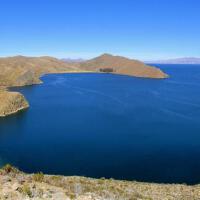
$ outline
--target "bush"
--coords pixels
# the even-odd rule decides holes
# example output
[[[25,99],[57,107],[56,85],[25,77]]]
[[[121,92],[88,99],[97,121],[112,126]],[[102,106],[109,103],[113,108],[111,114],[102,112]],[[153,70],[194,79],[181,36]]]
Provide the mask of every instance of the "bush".
[[[42,182],[44,179],[44,174],[41,172],[37,173],[33,175],[33,180],[38,182]]]
[[[102,72],[107,73],[112,73],[114,70],[111,68],[102,68],[98,71]]]
[[[33,195],[30,187],[28,187],[30,186],[26,184],[24,185],[20,188],[18,190],[20,193],[24,193],[22,194],[29,196],[27,197],[32,197],[32,195]]]
[[[20,171],[18,169],[14,167],[9,164],[6,164],[2,169],[5,173],[9,174],[10,173],[17,173]]]

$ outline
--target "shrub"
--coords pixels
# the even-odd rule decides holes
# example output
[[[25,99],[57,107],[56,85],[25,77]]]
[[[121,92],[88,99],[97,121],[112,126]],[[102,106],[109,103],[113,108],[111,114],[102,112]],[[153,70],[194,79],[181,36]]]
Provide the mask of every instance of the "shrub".
[[[100,72],[111,73],[114,71],[112,68],[100,68],[99,72],[100,70]]]
[[[9,164],[6,164],[2,169],[5,173],[9,174],[10,173],[17,173],[20,171],[18,169],[14,167]]]
[[[27,185],[23,185],[22,190],[23,194],[28,195],[26,196],[32,197],[32,193],[30,187]]]
[[[44,179],[44,174],[41,172],[37,173],[33,175],[33,180],[38,182],[42,182]]]

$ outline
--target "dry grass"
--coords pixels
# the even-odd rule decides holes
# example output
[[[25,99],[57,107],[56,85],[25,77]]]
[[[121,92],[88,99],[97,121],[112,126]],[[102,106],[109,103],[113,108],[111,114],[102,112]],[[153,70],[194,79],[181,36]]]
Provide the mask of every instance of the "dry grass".
[[[161,184],[145,183],[126,181],[122,181],[110,179],[97,179],[81,177],[73,177],[57,176],[43,175],[42,173],[32,174],[31,175],[23,173],[9,165],[8,165],[0,170],[0,200],[4,195],[2,194],[8,195],[8,199],[13,199],[10,197],[22,197],[26,196],[35,199],[39,198],[44,199],[50,199],[55,198],[61,200],[72,199],[83,200],[87,199],[110,200],[134,200],[138,199],[143,200],[200,200],[200,185],[189,186],[185,185],[177,184]]]
[[[0,90],[0,117],[3,117],[17,112],[24,109],[28,108],[29,106],[28,102],[26,100],[23,95],[17,92],[12,92]]]

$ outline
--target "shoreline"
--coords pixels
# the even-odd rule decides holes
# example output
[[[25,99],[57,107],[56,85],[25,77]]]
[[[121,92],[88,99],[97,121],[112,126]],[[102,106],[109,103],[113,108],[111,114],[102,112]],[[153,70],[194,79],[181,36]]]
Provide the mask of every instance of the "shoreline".
[[[29,108],[29,104],[27,107],[23,106],[19,108],[14,111],[9,112],[5,114],[4,115],[0,114],[0,119],[6,117],[16,114]]]
[[[80,70],[76,70],[72,71],[66,71],[54,72],[46,73],[42,74],[37,77],[38,78],[38,82],[34,82],[29,84],[20,85],[6,86],[0,86],[0,92],[2,91],[6,91],[7,93],[11,93],[15,91],[12,91],[9,89],[19,87],[32,86],[40,84],[43,84],[43,81],[40,79],[44,76],[54,74],[79,74],[77,73],[84,74],[90,73],[105,74],[110,74],[123,76],[127,76],[136,78],[153,79],[157,80],[160,79],[165,79],[169,77],[161,78],[151,78],[145,77],[133,76],[124,74],[114,73],[116,72],[110,73],[101,72],[95,71]],[[6,117],[11,115],[16,114],[21,111],[24,110],[28,109],[31,106],[27,105],[29,106],[22,107],[24,106],[16,108],[16,110],[9,112],[5,114],[1,114],[0,112],[0,118]],[[27,102],[26,98],[20,93],[24,98],[24,102],[25,101]]]
[[[8,96],[9,94],[12,95],[13,93],[17,93],[13,90],[12,92],[11,89],[14,88],[19,87],[32,86],[36,85],[43,84],[43,83],[40,78],[41,78],[46,75],[57,74],[61,74],[78,73],[95,73],[91,71],[80,71],[76,70],[78,71],[67,71],[57,72],[45,73],[39,76],[38,78],[38,82],[36,82],[28,84],[22,85],[6,86],[0,86],[0,94],[6,92]],[[0,111],[0,119],[3,118],[16,114],[21,111],[28,109],[30,106],[28,102],[24,96],[20,93],[18,91],[18,95],[19,93],[23,99],[24,103],[27,103],[27,106],[24,106],[16,107],[16,109],[12,111]],[[12,104],[14,103],[13,101]]]
[[[120,200],[118,199],[129,200],[135,199],[142,200],[147,200],[160,199],[165,200],[172,199],[170,200],[185,199],[199,199],[200,193],[200,185],[193,185],[193,186],[182,184],[165,184],[149,183],[133,181],[119,180],[100,178],[99,179],[86,177],[76,176],[68,176],[50,175],[46,175],[41,172],[33,174],[29,174],[22,172],[15,168],[10,165],[5,165],[0,171],[0,199],[6,199],[10,200],[19,199],[43,199],[48,200],[48,199],[71,200]]]

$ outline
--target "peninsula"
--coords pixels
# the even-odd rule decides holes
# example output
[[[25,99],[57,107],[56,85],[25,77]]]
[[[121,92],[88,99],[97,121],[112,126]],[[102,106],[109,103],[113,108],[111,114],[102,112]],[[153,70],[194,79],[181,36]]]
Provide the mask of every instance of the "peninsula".
[[[28,103],[23,95],[15,92],[11,92],[7,90],[8,87],[23,86],[37,84],[41,83],[40,77],[44,74],[57,73],[82,73],[86,72],[107,73],[119,74],[133,76],[137,77],[150,78],[160,79],[169,77],[163,72],[159,69],[145,64],[139,61],[126,58],[125,57],[115,56],[108,54],[104,54],[96,58],[90,60],[77,62],[69,62],[46,56],[42,57],[32,57],[18,56],[12,57],[0,58],[0,98],[1,102],[0,107],[0,116],[3,117],[17,112],[24,109],[28,108]]]
[[[103,54],[103,55],[85,62],[81,62],[79,68],[82,69],[86,70],[100,72],[98,71],[105,72],[107,71],[116,74],[126,75],[138,77],[149,78],[154,78],[159,79],[168,77],[168,75],[166,74],[158,68],[144,64],[143,62],[136,60],[130,59],[123,57],[119,56],[115,56],[108,54]]]

